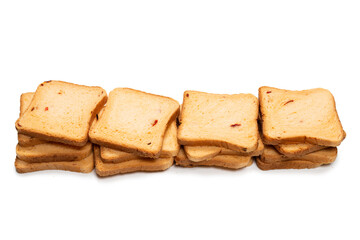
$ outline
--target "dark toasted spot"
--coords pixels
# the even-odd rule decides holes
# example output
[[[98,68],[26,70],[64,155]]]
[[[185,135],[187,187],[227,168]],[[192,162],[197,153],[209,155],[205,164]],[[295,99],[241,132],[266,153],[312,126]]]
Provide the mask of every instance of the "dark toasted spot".
[[[187,92],[186,97],[189,97],[189,94]]]
[[[151,145],[151,142],[150,142],[148,143],[147,144],[147,145]]]
[[[32,111],[36,108],[32,107],[31,111]]]
[[[236,123],[231,125],[230,126],[230,127],[234,127],[241,126],[241,124],[240,123]]]
[[[289,103],[294,102],[294,100],[290,100],[288,101],[283,105],[285,105]]]

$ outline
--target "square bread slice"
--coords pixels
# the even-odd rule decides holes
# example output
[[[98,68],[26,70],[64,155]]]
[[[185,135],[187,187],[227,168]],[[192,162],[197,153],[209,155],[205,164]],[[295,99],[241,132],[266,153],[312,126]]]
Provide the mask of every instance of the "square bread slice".
[[[180,150],[175,160],[176,165],[184,167],[208,166],[232,169],[240,169],[251,165],[252,163],[252,157],[250,156],[227,155],[218,155],[208,160],[201,161],[197,162],[190,161],[187,157],[183,149],[180,149]]]
[[[95,161],[96,173],[102,177],[134,172],[148,172],[163,171],[169,168],[173,165],[173,157],[165,158],[161,158],[149,160],[145,160],[141,158],[134,160],[130,160],[125,162],[117,163],[104,163],[101,159],[99,146],[94,146]]]
[[[260,138],[259,139],[258,146],[256,150],[252,152],[248,153],[245,153],[232,150],[224,148],[209,146],[184,146],[184,150],[186,155],[190,161],[197,162],[206,160],[214,157],[218,155],[229,155],[250,156],[257,156],[261,155],[264,149],[264,145]]]
[[[269,87],[261,87],[259,90],[259,96],[261,116],[263,140],[265,144],[273,145],[277,145],[281,143],[307,143],[325,146],[338,146],[345,137],[345,133],[343,129],[336,110],[335,101],[333,96],[328,90],[320,88],[300,91],[295,91],[285,90]]]
[[[325,146],[315,145],[307,143],[298,143],[296,144],[284,144],[274,145],[277,151],[286,156],[291,157],[298,156],[298,157],[323,149],[328,147]]]
[[[82,159],[86,157],[91,154],[92,150],[92,145],[89,141],[84,147],[78,147],[49,142],[48,143],[40,144],[34,146],[24,147],[17,145],[16,148],[16,152],[17,158],[24,161],[33,163],[38,162],[46,162],[67,161],[74,161]]]
[[[37,171],[48,170],[60,170],[76,172],[85,173],[90,173],[94,168],[94,157],[92,152],[90,155],[89,155],[83,159],[75,161],[67,162],[48,162],[30,163],[16,158],[15,163],[15,167],[17,172],[20,173],[25,173]]]
[[[75,146],[84,146],[88,140],[88,132],[92,121],[106,102],[107,98],[105,90],[100,87],[91,87],[58,81],[48,81],[39,85],[29,106],[16,122],[16,127],[19,133],[40,138],[47,141],[53,141]]]
[[[281,161],[277,162],[267,163],[263,161],[259,158],[257,158],[256,161],[256,163],[259,169],[264,170],[286,169],[309,169],[318,167],[322,165],[324,165],[327,163],[317,163],[309,161],[303,160],[295,160]]]
[[[221,147],[236,151],[249,152],[253,152],[257,147],[259,138],[257,121],[258,117],[258,101],[256,97],[251,94],[235,94],[231,95],[223,94],[215,94],[193,91],[184,91],[183,103],[179,121],[180,125],[178,131],[178,140],[181,145],[192,146],[214,146]]]
[[[180,146],[177,141],[177,131],[176,120],[173,120],[168,127],[165,132],[163,144],[160,156],[161,158],[174,157],[176,156],[179,151],[180,147]],[[100,146],[100,148],[101,158],[104,163],[117,163],[140,158],[139,157],[139,156],[135,154],[126,152],[119,150],[114,149],[105,147],[104,146]],[[150,160],[152,158],[146,158]]]
[[[280,161],[299,160],[308,161],[316,163],[330,163],[334,162],[337,156],[337,148],[335,147],[331,147],[327,148],[314,152],[301,156],[288,157],[279,153],[274,147],[266,145],[263,153],[261,156],[261,161],[268,163],[276,162]]]
[[[179,103],[171,98],[160,96],[126,88],[117,88],[109,93],[109,99],[106,107],[99,118],[98,122],[91,127],[89,134],[91,141],[99,145],[123,151],[137,154],[144,157],[156,158],[160,156],[165,132],[167,127],[177,116],[179,112]]]

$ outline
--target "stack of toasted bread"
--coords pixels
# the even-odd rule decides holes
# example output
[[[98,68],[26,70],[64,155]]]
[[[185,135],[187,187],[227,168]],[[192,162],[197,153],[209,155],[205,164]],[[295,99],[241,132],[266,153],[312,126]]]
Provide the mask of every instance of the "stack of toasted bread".
[[[122,173],[126,173],[140,171],[148,171],[148,172],[165,170],[172,166],[174,157],[177,155],[180,147],[177,141],[177,134],[176,119],[179,113],[179,103],[171,98],[155,95],[127,88],[117,88],[110,92],[108,101],[106,106],[100,114],[98,120],[90,129],[89,136],[92,142],[98,145],[94,147],[96,173],[100,176],[108,176]]]
[[[53,169],[87,173],[92,171],[94,167],[93,150],[92,145],[88,140],[88,132],[97,112],[102,108],[107,99],[107,94],[103,88],[83,86],[57,81],[48,81],[39,85],[35,93],[25,93],[21,95],[20,104],[20,116],[16,123],[16,127],[18,131],[18,144],[16,148],[16,155],[15,166],[17,171],[21,173]]]
[[[257,160],[258,167],[263,170],[278,169],[291,169],[314,168],[322,165],[331,163],[336,159],[337,153],[337,148],[341,143],[346,135],[343,129],[337,113],[334,98],[329,91],[321,88],[301,91],[295,91],[285,90],[269,87],[260,87],[259,92],[261,132],[263,141],[266,145],[263,153]]]
[[[231,95],[221,94],[215,94],[193,91],[185,91],[183,97],[183,103],[179,119],[178,138],[178,142],[183,146],[176,158],[176,165],[185,167],[204,166],[211,166],[232,169],[240,169],[251,165],[253,156],[258,156],[263,152],[264,146],[258,132],[258,110],[259,106],[257,98],[250,94],[235,94]]]
[[[117,174],[141,171],[153,172],[166,170],[172,166],[175,158],[176,165],[184,167],[209,166],[233,169],[238,169],[250,166],[255,158],[258,167],[263,170],[278,169],[292,169],[312,168],[331,163],[337,158],[337,148],[346,136],[337,113],[334,98],[328,90],[318,88],[301,91],[294,91],[265,87],[259,88],[259,100],[253,94],[216,94],[194,91],[184,91],[181,113],[179,103],[173,99],[127,88],[117,88],[111,91],[108,98],[105,90],[100,87],[89,87],[58,81],[48,81],[39,85],[35,93],[22,93],[20,101],[20,116],[15,124],[18,131],[18,141],[15,164],[16,170],[21,173],[51,169],[65,170],[85,173],[91,172],[94,167],[98,176],[109,176]],[[260,119],[260,131],[258,125]]]

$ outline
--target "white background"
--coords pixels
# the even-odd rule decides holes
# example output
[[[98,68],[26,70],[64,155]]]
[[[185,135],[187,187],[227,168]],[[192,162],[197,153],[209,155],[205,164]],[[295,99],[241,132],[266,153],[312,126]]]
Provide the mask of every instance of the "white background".
[[[0,204],[0,239],[219,239],[359,239],[360,209],[359,185],[360,181],[360,160],[358,155],[360,74],[360,1],[320,1],[314,0],[288,1],[196,1],[149,0],[145,1],[0,1],[0,56],[1,104],[4,113],[1,119]],[[181,102],[183,90],[198,90],[217,93],[257,93],[257,88],[264,85],[297,90],[320,87],[329,89],[335,97],[340,118],[348,136],[340,147],[337,161],[330,166],[309,170],[290,170],[260,171],[255,165],[239,171],[232,171],[210,168],[185,169],[176,167],[162,173],[135,173],[100,179],[95,173],[87,174],[53,171],[17,174],[14,165],[17,136],[14,124],[18,116],[20,93],[34,91],[40,82],[52,79],[88,85],[100,85],[109,92],[116,87],[128,87],[172,97]]]

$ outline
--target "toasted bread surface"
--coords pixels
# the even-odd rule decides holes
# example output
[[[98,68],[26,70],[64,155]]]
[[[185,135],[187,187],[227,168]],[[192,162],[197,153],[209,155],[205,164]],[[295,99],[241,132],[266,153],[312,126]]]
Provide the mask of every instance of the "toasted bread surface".
[[[259,158],[257,158],[256,161],[257,166],[262,170],[266,170],[285,169],[309,169],[318,167],[322,165],[325,165],[325,163],[315,163],[310,161],[302,160],[295,160],[281,161],[269,163],[267,163],[263,161]]]
[[[175,160],[176,165],[184,167],[208,166],[210,166],[231,169],[238,169],[246,167],[251,165],[252,161],[251,156],[226,155],[218,155],[208,160],[201,161],[197,162],[190,161],[187,157],[183,149],[180,149],[180,150]]]
[[[267,145],[264,150],[263,154],[261,155],[261,159],[263,162],[270,163],[280,161],[299,160],[308,161],[316,163],[329,163],[334,162],[337,156],[337,148],[335,147],[331,147],[327,148],[314,152],[302,156],[298,156],[288,157],[279,153],[274,147]]]
[[[92,145],[89,141],[84,147],[76,147],[57,143],[53,143],[49,142],[49,143],[40,144],[32,146],[27,147],[23,147],[19,145],[16,146],[16,154],[18,159],[28,162],[45,162],[66,161],[74,161],[82,159],[86,157],[91,154],[92,150]]]
[[[261,87],[259,90],[259,96],[261,116],[263,140],[265,144],[275,145],[283,143],[307,143],[325,146],[338,146],[345,137],[345,133],[343,129],[336,110],[335,101],[333,96],[328,90],[320,88],[300,91],[295,91],[285,90],[269,87]]]
[[[54,162],[50,162],[30,163],[16,158],[15,163],[15,167],[17,172],[20,173],[25,173],[37,171],[48,170],[61,170],[70,171],[74,172],[87,173],[91,172],[94,168],[94,157],[92,152],[90,155],[89,155],[83,159],[75,161]]]
[[[168,127],[165,132],[163,144],[160,156],[161,158],[174,157],[176,156],[180,148],[180,146],[177,141],[177,131],[176,122],[177,121],[173,120]],[[139,159],[139,156],[135,154],[126,152],[119,150],[114,149],[105,147],[104,146],[100,146],[100,148],[101,158],[104,163],[117,163],[126,161],[130,160]]]
[[[110,92],[107,105],[100,117],[97,123],[92,126],[89,134],[91,141],[99,145],[123,151],[137,154],[146,157],[155,158],[159,157],[161,152],[165,131],[167,127],[177,116],[179,112],[179,103],[171,98],[151,94],[127,88],[117,88]]]
[[[98,175],[103,177],[108,176],[127,173],[134,172],[148,172],[163,171],[169,168],[173,165],[173,157],[165,158],[161,158],[149,160],[145,160],[141,158],[135,160],[131,160],[119,163],[104,163],[101,158],[100,154],[100,150],[98,146],[94,147],[95,160],[96,172]]]
[[[18,133],[18,141],[19,145],[26,147],[27,146],[33,146],[37,144],[39,144],[46,143],[47,141],[37,138],[33,137]],[[20,98],[20,115],[18,116],[22,116],[27,108],[28,108],[34,95],[34,93],[33,92],[29,92],[27,93],[23,93]]]
[[[264,145],[259,137],[259,141],[257,149],[255,151],[246,153],[219,147],[207,146],[184,146],[184,150],[186,155],[190,161],[197,162],[206,160],[214,157],[218,155],[229,155],[250,156],[256,156],[260,155],[263,151],[264,149]]]
[[[326,148],[326,146],[323,146],[306,143],[299,143],[295,144],[284,144],[274,145],[274,146],[278,152],[279,151],[282,154],[289,157],[300,156],[301,156]]]
[[[88,140],[88,133],[91,123],[95,116],[100,110],[106,102],[107,98],[105,90],[100,87],[91,87],[58,81],[48,81],[39,85],[29,106],[25,111],[23,115],[17,120],[15,125],[19,133],[34,137],[38,137],[44,140],[62,143],[75,146],[84,146]]]
[[[214,146],[221,147],[237,151],[250,152],[254,151],[257,147],[259,138],[257,121],[258,115],[258,101],[256,97],[251,94],[235,94],[231,95],[223,94],[215,94],[193,91],[185,91],[183,103],[180,118],[180,125],[178,131],[178,140],[181,145],[196,146]]]

